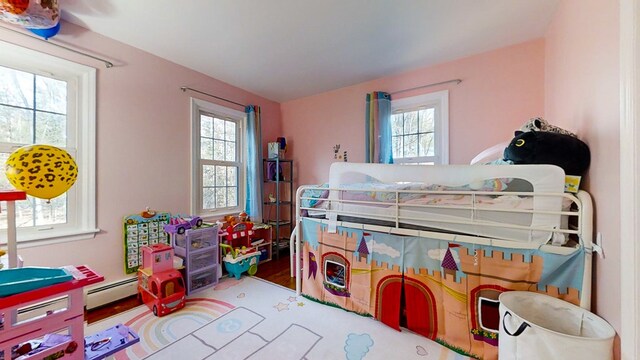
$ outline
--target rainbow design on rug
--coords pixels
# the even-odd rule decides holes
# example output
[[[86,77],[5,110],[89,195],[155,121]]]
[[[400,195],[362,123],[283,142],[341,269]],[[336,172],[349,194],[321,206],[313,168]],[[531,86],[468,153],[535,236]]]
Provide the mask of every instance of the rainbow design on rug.
[[[185,308],[176,313],[163,317],[155,317],[150,310],[143,312],[127,322],[126,324],[145,340],[120,353],[115,356],[116,360],[120,360],[139,359],[144,358],[152,354],[201,327],[211,322],[231,310],[235,308],[235,306],[220,300],[205,298],[194,298],[187,299]]]
[[[88,326],[87,333],[94,333],[121,323],[131,327],[140,337],[140,343],[116,354],[115,360],[216,359],[252,360],[273,359],[318,360],[333,359],[369,360],[380,359],[460,360],[468,357],[456,353],[424,337],[411,332],[395,330],[375,320],[311,301],[296,295],[293,291],[253,277],[244,276],[239,280],[224,277],[216,287],[197,294],[197,298],[187,298],[185,308],[160,318],[154,316],[144,305]]]

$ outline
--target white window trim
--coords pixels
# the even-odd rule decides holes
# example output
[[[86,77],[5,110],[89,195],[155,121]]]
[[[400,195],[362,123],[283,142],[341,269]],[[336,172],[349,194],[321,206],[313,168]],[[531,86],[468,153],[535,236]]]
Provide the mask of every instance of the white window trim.
[[[100,231],[96,226],[96,188],[95,184],[96,144],[96,69],[43,53],[8,43],[0,41],[0,54],[11,54],[11,56],[0,57],[0,65],[55,78],[63,77],[67,81],[70,77],[77,87],[76,98],[69,100],[68,114],[76,116],[76,124],[68,123],[69,127],[75,127],[75,137],[68,139],[68,146],[81,150],[79,156],[73,154],[79,169],[77,180],[68,196],[68,206],[68,219],[73,217],[73,225],[56,227],[45,226],[34,228],[17,228],[18,248],[30,247],[39,245],[91,239]],[[0,235],[0,244],[6,244],[6,230],[1,230]]]
[[[246,198],[246,163],[244,147],[244,143],[246,140],[246,114],[243,112],[212,103],[199,99],[190,97],[191,121],[191,162],[190,175],[191,193],[190,212],[199,216],[208,221],[215,221],[226,215],[237,215],[244,207],[243,203]],[[238,204],[237,208],[202,212],[201,185],[202,175],[200,165],[200,121],[199,117],[200,111],[202,111],[220,116],[224,116],[240,120],[238,129],[240,133],[237,154],[238,158],[242,159],[243,165],[239,167],[238,178]]]
[[[403,109],[409,109],[423,106],[432,107],[436,110],[434,125],[435,156],[406,158],[394,159],[394,163],[404,163],[433,162],[436,164],[444,165],[449,164],[449,106],[448,102],[449,94],[448,90],[441,91],[403,98],[391,101],[391,108],[392,114]]]

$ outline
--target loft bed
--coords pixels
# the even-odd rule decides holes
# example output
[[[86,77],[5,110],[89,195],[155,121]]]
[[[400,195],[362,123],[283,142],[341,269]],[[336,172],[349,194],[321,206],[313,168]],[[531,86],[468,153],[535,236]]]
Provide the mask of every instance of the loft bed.
[[[564,193],[565,171],[553,165],[453,165],[449,166],[334,163],[330,169],[329,183],[321,186],[303,186],[298,189],[296,199],[297,225],[291,240],[295,240],[295,260],[296,292],[309,298],[373,317],[398,330],[402,326],[470,355],[490,357],[497,353],[497,310],[499,294],[506,291],[523,290],[545,293],[589,309],[591,296],[592,206],[590,195],[584,191],[573,194]]]

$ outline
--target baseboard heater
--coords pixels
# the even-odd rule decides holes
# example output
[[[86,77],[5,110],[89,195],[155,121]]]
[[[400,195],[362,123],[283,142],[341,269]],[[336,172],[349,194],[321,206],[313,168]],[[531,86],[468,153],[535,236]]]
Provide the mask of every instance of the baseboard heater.
[[[137,277],[131,277],[89,289],[87,292],[86,301],[86,308],[91,309],[99,307],[119,300],[137,294]]]

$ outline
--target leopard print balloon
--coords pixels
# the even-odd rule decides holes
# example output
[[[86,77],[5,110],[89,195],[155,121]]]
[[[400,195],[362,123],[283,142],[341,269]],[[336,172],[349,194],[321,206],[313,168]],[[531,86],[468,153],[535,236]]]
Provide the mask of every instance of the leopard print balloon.
[[[71,156],[64,150],[53,146],[45,145],[30,145],[18,149],[11,154],[7,160],[5,166],[5,173],[10,183],[16,188],[23,191],[32,196],[49,200],[62,194],[68,190],[76,181],[78,174],[77,164]]]

